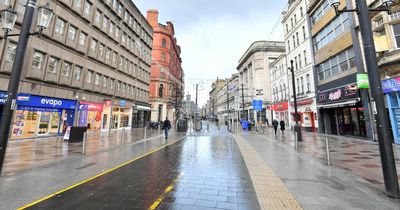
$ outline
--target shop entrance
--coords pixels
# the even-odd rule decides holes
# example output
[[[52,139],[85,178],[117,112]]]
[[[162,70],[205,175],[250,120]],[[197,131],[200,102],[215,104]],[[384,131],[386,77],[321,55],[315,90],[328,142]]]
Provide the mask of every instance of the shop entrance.
[[[328,109],[331,130],[331,134],[336,135],[346,135],[355,136],[366,137],[366,131],[364,113],[364,108],[359,106],[355,107],[348,107],[340,108]]]

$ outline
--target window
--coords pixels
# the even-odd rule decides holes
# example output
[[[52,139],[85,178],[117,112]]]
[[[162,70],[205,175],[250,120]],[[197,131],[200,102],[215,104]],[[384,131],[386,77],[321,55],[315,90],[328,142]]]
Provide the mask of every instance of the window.
[[[99,56],[101,56],[102,57],[104,53],[104,45],[100,43],[99,46]]]
[[[96,10],[95,15],[95,22],[99,24],[101,21],[101,12],[98,10]]]
[[[118,40],[119,40],[119,37],[120,29],[121,28],[117,27],[115,29],[115,39]]]
[[[92,5],[89,1],[85,1],[84,6],[84,15],[89,16],[90,16],[92,7]]]
[[[6,49],[6,53],[5,58],[6,62],[12,62],[10,63],[14,62],[15,58],[16,50],[17,45],[13,43],[9,42]]]
[[[66,22],[63,20],[59,18],[56,19],[55,27],[54,31],[60,35],[64,35],[64,31]]]
[[[395,39],[397,46],[397,48],[400,48],[400,24],[394,24],[393,26],[393,30]]]
[[[97,48],[97,41],[93,39],[91,41],[90,50],[95,53]]]
[[[118,6],[118,15],[122,16],[123,10],[123,6],[124,5],[120,4]]]
[[[294,26],[293,22],[293,18],[291,18],[291,25],[292,29]]]
[[[39,71],[42,67],[45,55],[46,54],[40,53],[42,52],[35,51],[33,55],[32,66],[32,68],[39,69]]]
[[[303,9],[304,8],[300,7],[300,14],[302,18],[304,16]]]
[[[82,68],[83,67],[79,66],[76,65],[73,72],[73,80],[78,81],[80,81],[81,78]]]
[[[291,51],[290,48],[290,41],[288,39],[287,44],[289,53]]]
[[[159,89],[159,98],[163,98],[163,90],[164,92],[163,88],[164,90],[163,84],[160,84]]]
[[[117,53],[115,52],[113,52],[113,57],[112,62],[115,63],[116,63],[117,55]]]
[[[166,61],[166,54],[164,53],[161,54],[161,59],[162,61]]]
[[[85,46],[86,42],[87,33],[86,35],[84,32],[80,32],[78,44],[81,46]]]
[[[76,37],[76,34],[77,30],[74,26],[70,25],[68,31],[68,36],[67,36],[69,40],[74,41]]]
[[[74,2],[73,2],[75,7],[80,8],[81,6],[81,0],[74,0]]]
[[[105,30],[107,28],[108,24],[108,19],[105,15],[103,18],[102,29]]]
[[[304,62],[306,66],[307,64],[307,57],[306,50],[304,50],[303,52]]]
[[[162,47],[166,48],[166,39],[162,39]]]
[[[105,57],[106,61],[108,62],[110,59],[111,49],[110,48],[106,48]]]
[[[316,10],[311,16],[311,24],[313,25],[325,15],[330,8],[329,2],[328,1],[324,1],[321,6],[317,9]]]
[[[296,46],[296,44],[295,35],[292,36],[293,44],[293,48],[297,47]]]
[[[62,70],[61,75],[64,77],[69,78],[70,76],[72,65],[71,63],[64,61]]]
[[[350,27],[348,21],[349,23],[349,17],[347,13],[342,13],[337,17],[322,30],[313,38],[313,42],[315,51],[317,51],[326,45],[330,43],[336,38],[341,35],[344,31]]]
[[[118,1],[117,0],[113,0],[112,3],[113,9],[116,10],[118,9]]]
[[[312,91],[311,90],[311,85],[310,76],[308,73],[306,76],[307,93],[308,92]]]
[[[289,30],[288,25],[289,24],[286,24],[286,30],[287,34]]]
[[[316,66],[316,70],[318,74],[318,79],[321,80],[327,79],[332,76],[334,76],[339,73],[349,70],[351,68],[355,67],[354,54],[353,48],[350,48],[334,56],[328,60]]]
[[[304,84],[303,77],[300,78],[301,88],[301,93],[304,93]]]
[[[114,23],[110,21],[109,30],[109,34],[112,35],[113,35],[114,31]]]
[[[299,78],[296,79],[297,83],[296,82],[297,86],[297,94],[301,93],[300,92],[300,85]]]
[[[100,84],[100,79],[101,81],[100,77],[101,78],[100,74],[96,73],[95,76],[95,83],[93,83],[97,86],[101,85]]]
[[[110,88],[109,86],[110,90],[113,90],[114,86],[114,79],[111,79],[110,77]]]
[[[103,82],[102,80],[103,88],[106,89],[107,89],[107,79],[108,81],[107,77],[103,76],[103,80],[102,78]]]
[[[299,35],[297,31],[296,34],[297,46],[301,45],[300,44],[299,39]]]
[[[22,14],[24,14],[26,5],[28,1],[26,0],[19,0],[17,6],[17,10],[16,8],[17,12],[18,12]]]
[[[296,24],[297,22],[297,16],[298,15],[294,14],[294,20]]]
[[[86,83],[91,84],[92,82],[93,72],[89,70],[90,71],[87,71],[86,79]]]
[[[298,55],[299,64],[299,68],[303,67],[302,66],[301,58],[301,54]]]
[[[125,84],[126,83],[122,83],[122,88],[121,86],[122,90],[123,95],[125,92],[125,87],[126,89]]]
[[[297,55],[295,58],[295,70],[298,70],[298,64]]]
[[[48,72],[50,73],[57,74],[58,71],[60,66],[60,59],[54,57],[50,57],[48,67]]]
[[[305,40],[306,39],[306,35],[305,26],[302,27],[303,35],[303,39]]]
[[[120,92],[121,88],[121,83],[119,80],[117,83],[116,91],[119,92]]]

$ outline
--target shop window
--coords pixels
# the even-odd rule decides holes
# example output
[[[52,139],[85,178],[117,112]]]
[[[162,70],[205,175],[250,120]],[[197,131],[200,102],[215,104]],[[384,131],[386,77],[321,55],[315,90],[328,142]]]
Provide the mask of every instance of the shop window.
[[[81,31],[79,36],[79,40],[78,44],[83,47],[85,46],[86,42],[87,34],[85,34],[85,33]]]
[[[60,59],[54,57],[50,57],[48,67],[48,73],[57,74],[58,70],[59,72],[60,64]]]
[[[83,67],[79,66],[76,65],[74,69],[73,76],[73,80],[78,81],[80,81],[81,78],[82,68]]]
[[[64,35],[65,28],[66,22],[63,20],[59,18],[57,18],[55,23],[55,27],[54,32],[60,35]]]
[[[71,25],[70,24],[68,31],[68,36],[67,36],[69,40],[74,41],[76,37],[77,28]]]
[[[92,82],[93,72],[91,71],[87,71],[86,78],[85,82],[89,84],[93,83]]]
[[[96,73],[95,76],[95,84],[96,86],[100,86],[100,79],[101,81],[100,77],[101,78],[100,74]]]
[[[66,78],[69,78],[71,73],[72,64],[68,62],[64,61],[62,70],[61,75]]]
[[[89,16],[91,15],[92,5],[89,1],[85,1],[84,6],[84,14],[85,16]]]
[[[17,45],[15,43],[9,42],[6,49],[6,53],[5,58],[6,62],[8,62],[13,63],[15,59],[16,51],[16,49]]]
[[[43,65],[45,54],[38,51],[35,51],[33,55],[32,66],[32,68],[39,70],[41,70]]]

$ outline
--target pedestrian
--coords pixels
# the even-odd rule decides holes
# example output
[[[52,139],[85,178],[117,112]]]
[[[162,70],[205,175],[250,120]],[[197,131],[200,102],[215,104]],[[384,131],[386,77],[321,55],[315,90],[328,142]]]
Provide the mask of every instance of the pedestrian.
[[[269,122],[267,117],[266,120],[267,127],[269,127]]]
[[[272,123],[274,129],[275,135],[277,135],[277,131],[278,125],[279,124],[277,120],[275,118]]]
[[[283,135],[285,128],[285,123],[282,119],[280,122],[280,129]]]
[[[218,130],[219,131],[220,130],[219,123],[219,119],[217,117],[215,120]]]
[[[171,126],[171,124],[167,117],[166,118],[162,125],[162,129],[164,130],[165,135],[165,139],[168,139],[168,131],[170,130]]]

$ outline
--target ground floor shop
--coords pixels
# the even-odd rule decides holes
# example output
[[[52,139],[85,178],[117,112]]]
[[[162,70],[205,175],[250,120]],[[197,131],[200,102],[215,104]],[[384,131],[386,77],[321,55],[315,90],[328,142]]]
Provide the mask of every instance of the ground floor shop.
[[[319,93],[318,98],[318,108],[322,127],[320,132],[335,135],[346,135],[363,137],[367,136],[365,109],[363,105],[362,100],[357,89],[352,88],[352,86],[348,85]]]
[[[135,105],[132,114],[132,128],[141,128],[147,125],[145,124],[150,121],[151,113],[151,109],[150,105],[144,103],[140,103]]]
[[[275,119],[278,121],[279,121],[283,120],[285,123],[285,125],[289,125],[289,118],[288,105],[288,101],[284,101],[280,102],[271,104],[270,108],[268,109],[272,111],[272,116],[273,116],[272,120]],[[271,122],[273,121],[269,121],[269,124],[273,123]]]
[[[77,126],[82,127],[87,127],[88,132],[99,132],[101,129],[103,118],[104,103],[98,103],[86,101],[80,101],[78,107],[78,122]]]
[[[400,77],[396,77],[396,78],[387,79],[382,81],[382,87],[387,101],[387,105],[389,113],[390,120],[394,142],[397,144],[400,144]]]
[[[61,135],[65,131],[67,126],[72,126],[74,121],[74,116],[76,105],[76,101],[72,100],[39,96],[27,94],[18,94],[17,99],[17,109],[14,114],[14,121],[11,132],[11,139],[17,139],[37,137],[53,135]]]
[[[298,121],[302,129],[302,130],[310,132],[317,132],[318,128],[318,117],[316,107],[316,102],[314,98],[306,98],[297,101]],[[289,103],[290,119],[290,125],[293,126],[295,125],[295,115],[294,102]]]

